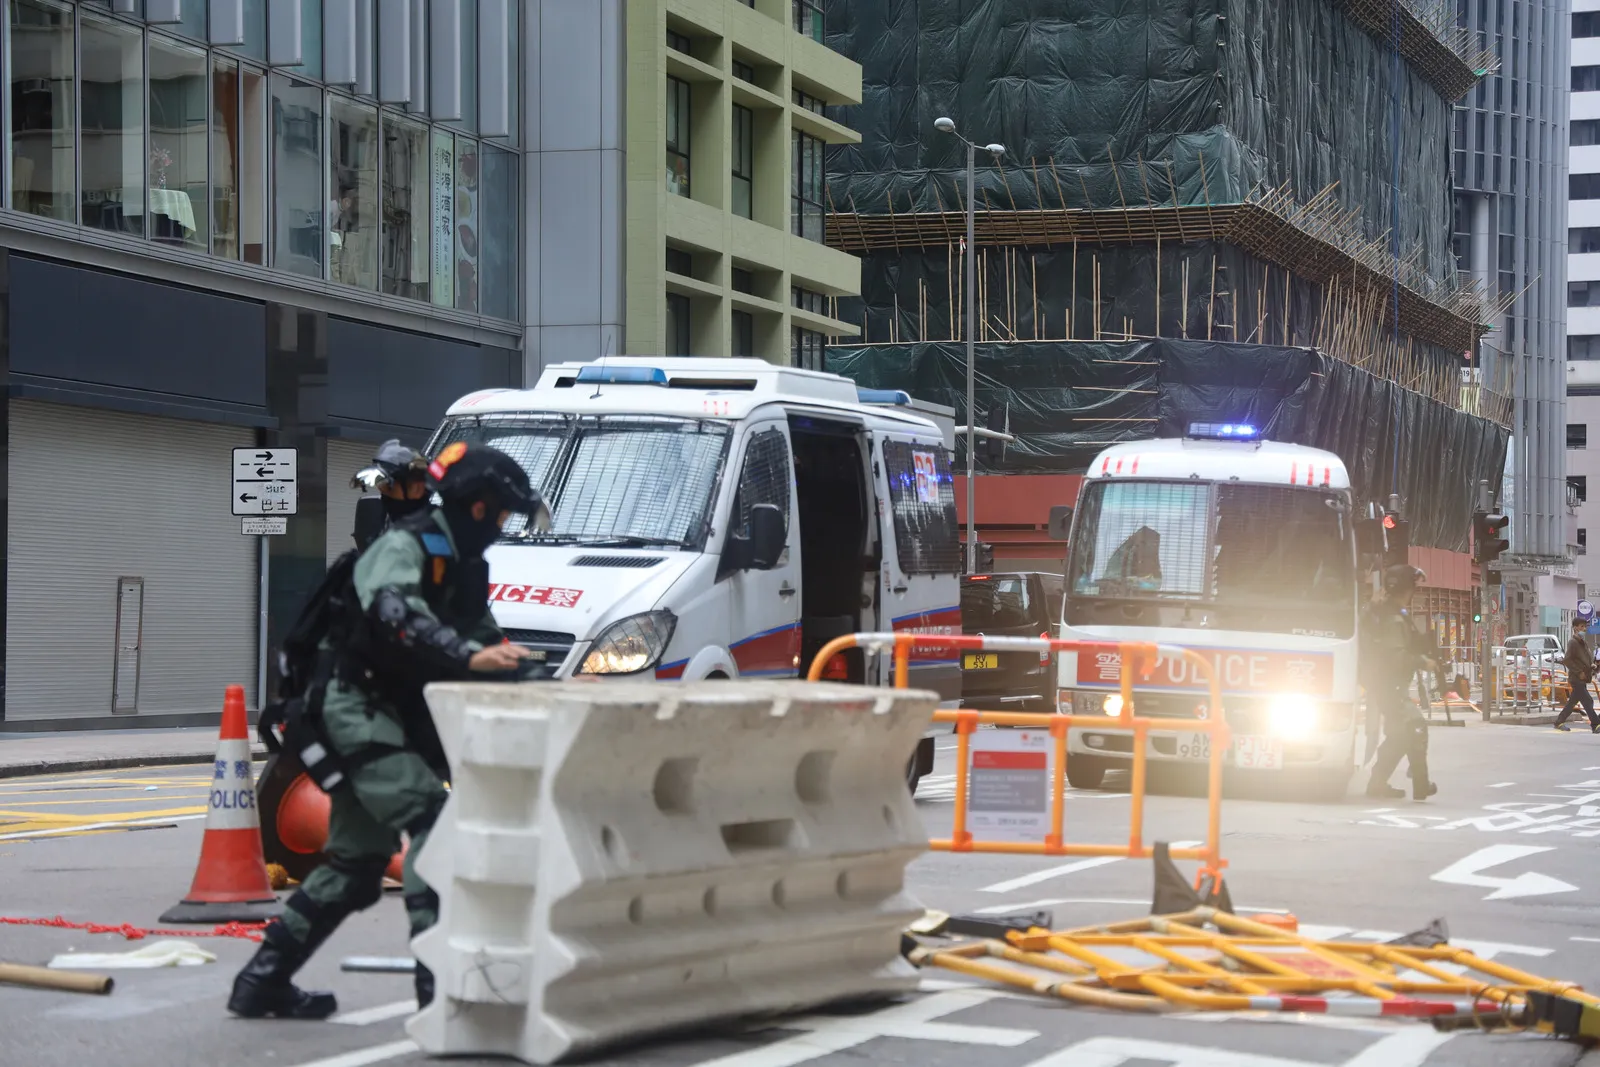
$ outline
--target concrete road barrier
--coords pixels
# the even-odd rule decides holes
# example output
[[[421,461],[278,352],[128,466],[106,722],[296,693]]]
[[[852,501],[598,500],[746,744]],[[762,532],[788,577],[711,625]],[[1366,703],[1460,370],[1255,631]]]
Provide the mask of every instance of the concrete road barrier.
[[[805,1010],[831,1001],[910,990],[916,977],[900,955],[900,932],[923,912],[904,890],[904,866],[927,848],[927,836],[904,783],[903,768],[938,704],[935,693],[804,682],[714,681],[670,686],[632,684],[436,685],[427,694],[453,773],[451,798],[417,861],[418,872],[441,896],[440,924],[414,941],[415,955],[437,975],[438,1000],[408,1023],[409,1034],[431,1055],[505,1055],[543,1064],[660,1031],[743,1015]]]

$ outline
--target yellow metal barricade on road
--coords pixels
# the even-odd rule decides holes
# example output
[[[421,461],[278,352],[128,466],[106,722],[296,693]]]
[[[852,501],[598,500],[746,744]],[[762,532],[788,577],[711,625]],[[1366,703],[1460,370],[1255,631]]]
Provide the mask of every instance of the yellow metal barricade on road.
[[[1436,944],[1370,943],[1314,940],[1262,922],[1203,907],[1179,914],[1147,917],[1074,930],[1012,932],[1006,941],[982,940],[944,947],[923,942],[907,955],[918,966],[933,966],[1075,1002],[1135,1011],[1268,1011],[1374,1017],[1487,1017],[1519,1025],[1540,1025],[1551,1012],[1539,1000],[1569,1003],[1577,1015],[1600,1011],[1600,1000],[1571,983],[1546,979],[1480,957],[1442,941]]]
[[[893,650],[895,687],[907,687],[911,654],[936,651],[1061,652],[1104,653],[1114,649],[1120,656],[1121,711],[1116,717],[958,710],[936,712],[934,721],[954,724],[958,740],[954,822],[951,838],[929,841],[934,850],[1093,857],[1148,858],[1154,853],[1142,840],[1147,768],[1146,739],[1151,729],[1173,729],[1179,721],[1137,716],[1135,675],[1147,679],[1160,658],[1183,659],[1198,668],[1208,687],[1210,713],[1206,719],[1181,720],[1184,730],[1210,735],[1207,832],[1204,847],[1170,849],[1171,858],[1202,861],[1197,884],[1209,874],[1219,886],[1226,863],[1220,852],[1221,801],[1224,758],[1231,742],[1212,663],[1193,651],[1173,646],[1136,642],[1113,643],[1018,637],[933,635],[902,633],[861,633],[839,637],[821,648],[809,669],[808,680],[819,680],[832,657],[847,649]],[[1054,763],[1050,789],[1050,829],[1043,841],[1028,842],[979,840],[968,829],[968,774],[971,756],[970,738],[980,724],[1048,730],[1054,742]],[[1131,824],[1128,844],[1069,843],[1065,838],[1067,732],[1073,727],[1132,734]]]

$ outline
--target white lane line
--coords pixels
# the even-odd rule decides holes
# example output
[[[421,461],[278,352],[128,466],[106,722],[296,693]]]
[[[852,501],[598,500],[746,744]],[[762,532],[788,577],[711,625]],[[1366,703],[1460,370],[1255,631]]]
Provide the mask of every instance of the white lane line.
[[[4,834],[0,834],[0,841],[80,833],[91,831],[134,828],[144,826],[155,826],[207,818],[205,813],[191,815],[159,817],[141,820],[118,821],[71,826],[45,830],[21,831]]]
[[[1486,788],[1497,789],[1509,787],[1515,785],[1515,782],[1501,782],[1488,785]]]
[[[300,1064],[296,1067],[360,1067],[400,1057],[420,1050],[416,1043],[408,1039],[389,1043]]]
[[[1119,1067],[1130,1060],[1165,1063],[1173,1067],[1314,1067],[1304,1061],[1240,1052],[1229,1049],[1180,1044],[1160,1041],[1101,1036],[1059,1049],[1031,1063],[1026,1067]]]
[[[772,1029],[806,1031],[774,1043],[702,1062],[695,1067],[790,1067],[859,1046],[877,1038],[925,1039],[995,1047],[1015,1047],[1038,1037],[1037,1031],[934,1022],[939,1017],[978,1006],[1006,992],[984,988],[966,990],[942,992],[864,1015],[843,1017],[821,1016],[775,1020]]]
[[[980,891],[991,893],[1006,893],[1058,877],[1080,871],[1101,867],[1121,861],[1121,857],[1094,857],[1044,869],[985,887]]]
[[[1120,898],[1047,898],[1023,903],[990,906],[975,910],[972,914],[981,915],[994,915],[1029,912],[1060,905],[1111,905],[1149,907],[1150,899]],[[1239,913],[1290,914],[1290,909],[1274,907],[1237,904],[1234,909]]]
[[[1596,938],[1577,936],[1573,936],[1568,939],[1575,942],[1596,943],[1600,943],[1600,938]]]
[[[416,999],[407,999],[366,1009],[334,1015],[328,1022],[354,1026],[362,1026],[416,1013],[419,1009]]]
[[[1456,1035],[1418,1026],[1399,1030],[1372,1044],[1346,1061],[1341,1067],[1420,1067],[1434,1051],[1451,1040]]]

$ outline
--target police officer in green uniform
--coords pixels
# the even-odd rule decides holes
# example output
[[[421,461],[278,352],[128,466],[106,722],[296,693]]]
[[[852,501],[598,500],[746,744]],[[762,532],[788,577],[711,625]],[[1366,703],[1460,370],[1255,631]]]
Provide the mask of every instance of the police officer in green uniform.
[[[337,665],[320,705],[320,729],[343,781],[322,780],[332,796],[326,859],[289,898],[284,913],[267,926],[259,951],[236,978],[227,1009],[243,1017],[325,1018],[338,1010],[333,994],[300,991],[290,979],[345,917],[380,900],[384,870],[406,834],[411,839],[402,874],[412,937],[437,922],[438,897],[415,874],[414,862],[446,798],[447,766],[421,692],[428,682],[507,676],[527,652],[506,642],[488,612],[488,570],[483,555],[512,513],[525,514],[535,525],[548,526],[549,513],[521,467],[503,452],[484,446],[455,443],[444,448],[428,470],[443,505],[403,519],[373,543],[355,566],[349,623],[333,651]],[[419,964],[416,971],[417,997],[424,1006],[433,998],[433,976]]]
[[[389,525],[429,507],[428,463],[425,457],[396,439],[389,439],[378,448],[371,465],[357,472],[351,479],[350,486],[374,495],[382,507],[369,518],[358,504],[355,538],[359,550],[364,552]]]

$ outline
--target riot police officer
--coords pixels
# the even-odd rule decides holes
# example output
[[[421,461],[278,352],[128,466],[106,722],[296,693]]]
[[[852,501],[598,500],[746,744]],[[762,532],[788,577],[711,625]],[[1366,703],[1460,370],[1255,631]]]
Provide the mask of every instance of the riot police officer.
[[[366,551],[388,525],[428,507],[427,461],[421,454],[403,444],[397,439],[389,439],[378,448],[371,465],[357,472],[351,479],[350,488],[376,494],[382,506],[381,520],[358,504],[355,537],[358,551]]]
[[[521,467],[503,452],[485,446],[453,443],[428,466],[429,484],[442,505],[403,518],[373,543],[356,564],[346,606],[347,623],[334,630],[326,643],[337,666],[314,715],[315,729],[337,766],[316,779],[330,791],[331,806],[325,864],[312,872],[288,900],[284,913],[268,925],[258,952],[236,978],[227,1009],[240,1016],[321,1019],[337,1011],[333,994],[301,991],[290,978],[347,916],[380,900],[384,870],[406,834],[411,839],[402,874],[412,937],[437,921],[438,897],[415,874],[414,862],[446,798],[447,766],[422,695],[427,682],[499,675],[514,670],[527,652],[506,642],[488,611],[488,570],[483,555],[512,513],[525,514],[535,526],[548,527],[549,513]],[[434,976],[418,963],[415,988],[421,1005],[432,1000]]]
[[[1366,793],[1373,798],[1398,798],[1405,794],[1388,783],[1402,756],[1407,760],[1414,800],[1423,800],[1437,793],[1437,787],[1429,778],[1427,762],[1428,736],[1427,720],[1408,697],[1410,681],[1418,670],[1435,668],[1408,616],[1407,607],[1417,584],[1426,576],[1418,569],[1401,563],[1384,569],[1381,586],[1363,618],[1363,682],[1369,705],[1375,704],[1382,719],[1384,736],[1377,753]]]

